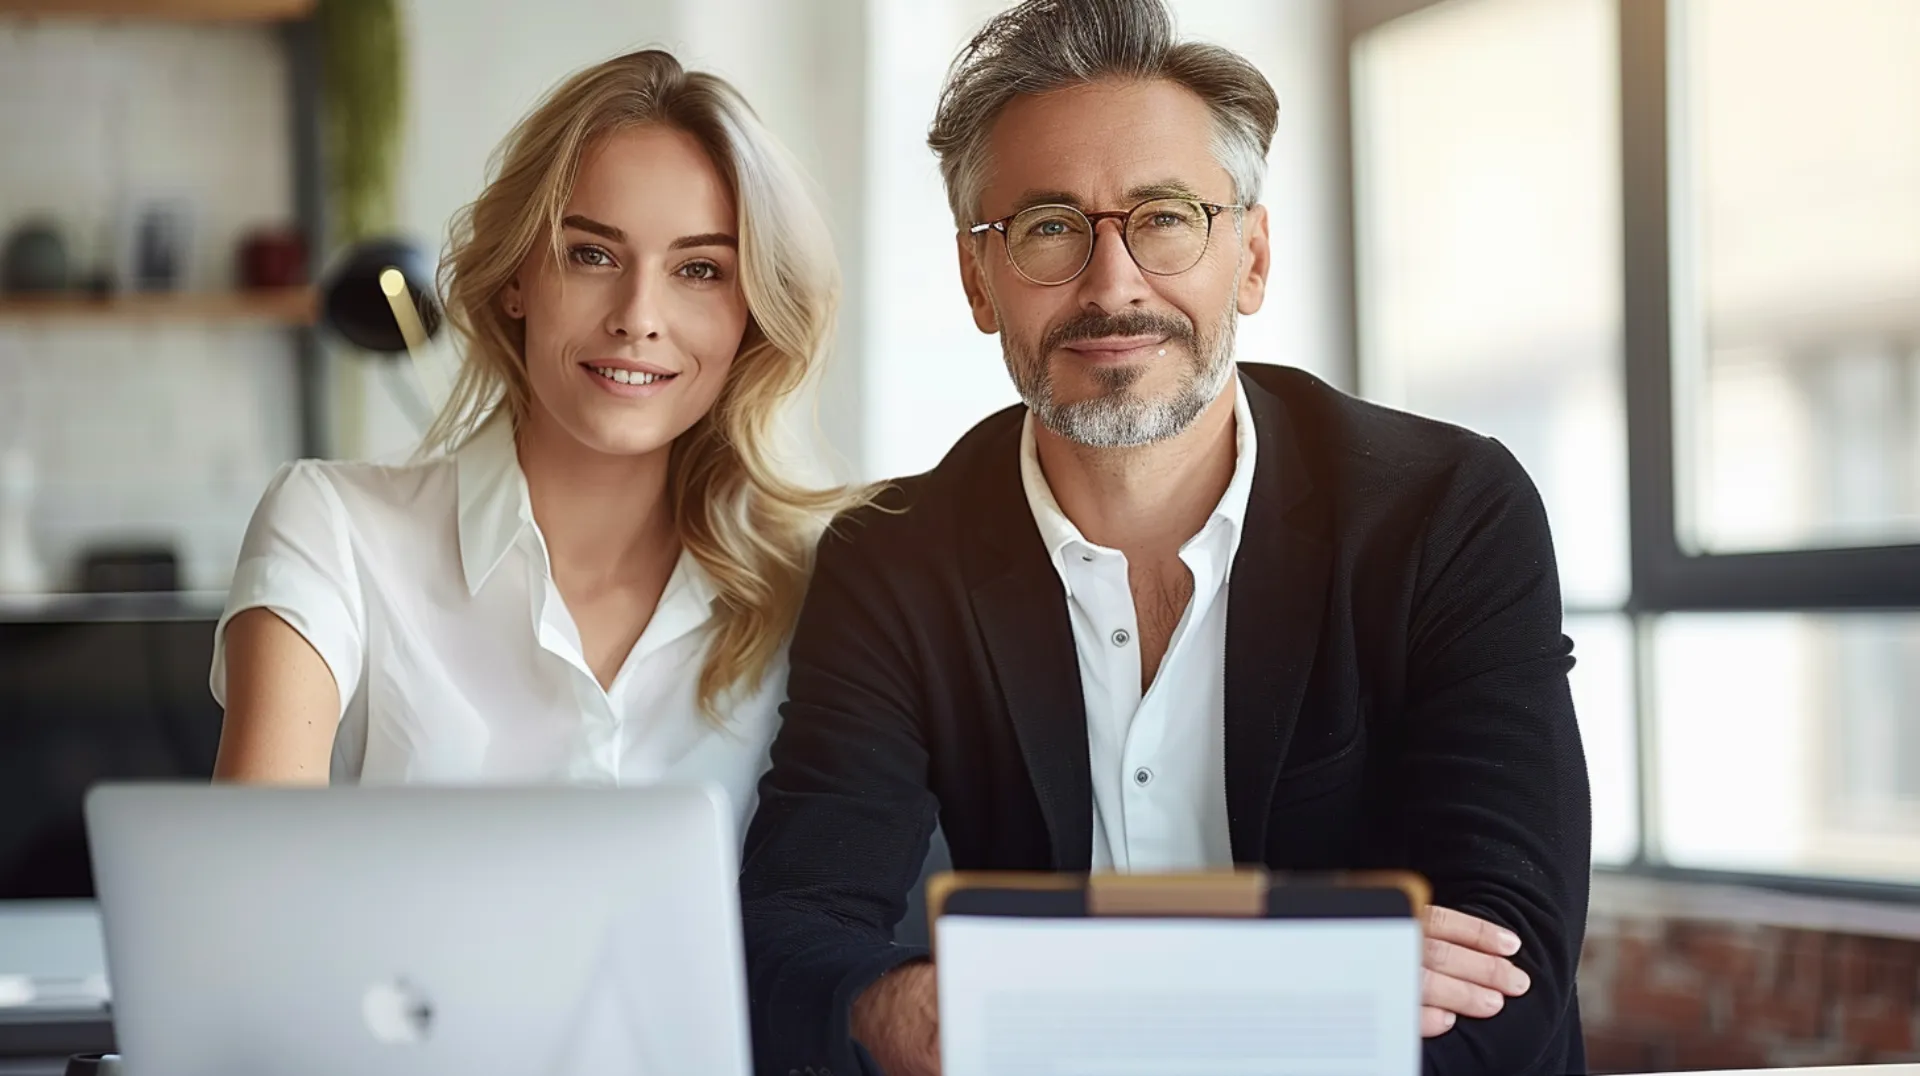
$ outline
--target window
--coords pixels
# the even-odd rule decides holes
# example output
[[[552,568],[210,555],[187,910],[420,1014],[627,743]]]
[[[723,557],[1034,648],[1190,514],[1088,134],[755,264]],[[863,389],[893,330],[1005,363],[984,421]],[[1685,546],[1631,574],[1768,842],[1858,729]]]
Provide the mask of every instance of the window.
[[[1670,116],[1677,134],[1669,149],[1674,178],[1674,362],[1682,542],[1689,551],[1718,553],[1920,541],[1920,4],[1899,0],[1688,0],[1672,13]]]
[[[1527,466],[1549,510],[1567,603],[1592,615],[1568,617],[1579,663],[1573,681],[1593,786],[1596,860],[1624,864],[1636,849],[1631,643],[1623,608],[1629,592],[1625,405],[1622,387],[1615,13],[1609,0],[1457,0],[1384,25],[1358,41],[1352,58],[1361,388],[1369,397],[1496,436]]]
[[[1920,4],[1899,0],[1377,0],[1349,21],[1357,329],[1363,394],[1497,436],[1525,463],[1543,493],[1555,533],[1577,659],[1572,681],[1594,789],[1596,863],[1862,883],[1920,884],[1920,416]]]
[[[1636,761],[1638,742],[1635,733],[1635,639],[1631,620],[1622,614],[1569,614],[1564,628],[1574,643],[1577,662],[1570,676],[1570,687],[1581,730],[1592,790],[1592,857],[1596,863],[1618,866],[1632,862],[1639,848],[1637,804],[1640,777]]]
[[[1920,884],[1920,616],[1873,614],[1678,614],[1662,619],[1654,633],[1657,740],[1656,823],[1663,859],[1701,867],[1782,874],[1869,877]]]

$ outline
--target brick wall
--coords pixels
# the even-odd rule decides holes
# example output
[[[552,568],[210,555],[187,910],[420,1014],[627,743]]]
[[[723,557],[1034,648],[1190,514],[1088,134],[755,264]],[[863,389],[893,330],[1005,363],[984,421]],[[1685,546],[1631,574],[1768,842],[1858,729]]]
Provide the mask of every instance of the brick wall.
[[[1592,1071],[1606,1073],[1920,1061],[1920,1027],[1916,1023],[1916,999],[1920,994],[1920,938],[1887,936],[1908,931],[1906,925],[1848,924],[1846,914],[1826,923],[1783,926],[1749,920],[1798,916],[1754,916],[1741,909],[1728,920],[1713,920],[1711,908],[1695,908],[1676,914],[1654,906],[1639,910],[1614,906],[1624,902],[1597,899],[1580,972],[1580,994]]]
[[[255,326],[210,326],[185,322],[0,321],[0,448],[23,444],[33,456],[40,484],[33,521],[38,550],[58,586],[71,582],[80,553],[100,542],[161,541],[176,547],[188,588],[224,588],[246,519],[274,467],[298,451],[292,340],[286,332]],[[193,290],[221,290],[233,284],[234,247],[248,228],[287,223],[292,216],[287,91],[283,53],[270,27],[104,20],[37,20],[0,16],[0,237],[28,218],[52,217],[68,237],[71,258],[87,269],[116,260],[129,206],[148,196],[185,196],[191,205],[193,228],[185,285]]]

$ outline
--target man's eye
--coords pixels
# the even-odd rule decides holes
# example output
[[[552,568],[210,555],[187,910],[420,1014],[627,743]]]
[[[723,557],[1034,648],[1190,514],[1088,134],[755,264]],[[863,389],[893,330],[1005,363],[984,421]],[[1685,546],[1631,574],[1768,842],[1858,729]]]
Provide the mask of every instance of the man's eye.
[[[1035,222],[1026,229],[1029,236],[1044,238],[1058,238],[1072,234],[1078,230],[1073,223],[1067,219],[1059,217],[1050,217]]]

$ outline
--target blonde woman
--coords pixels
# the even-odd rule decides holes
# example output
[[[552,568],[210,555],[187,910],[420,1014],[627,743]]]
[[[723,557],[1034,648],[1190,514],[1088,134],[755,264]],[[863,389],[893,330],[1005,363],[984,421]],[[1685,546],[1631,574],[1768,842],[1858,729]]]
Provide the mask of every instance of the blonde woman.
[[[822,358],[833,320],[838,284],[824,225],[788,160],[730,85],[649,50],[607,61],[564,82],[507,138],[486,191],[458,218],[440,279],[450,320],[466,344],[465,368],[417,463],[403,467],[304,461],[283,468],[266,493],[247,532],[217,639],[211,686],[226,708],[215,779],[254,782],[556,782],[622,786],[667,778],[713,780],[727,789],[743,823],[783,696],[786,640],[804,590],[818,523],[849,503],[848,494],[810,490],[781,475],[768,447],[776,415]]]

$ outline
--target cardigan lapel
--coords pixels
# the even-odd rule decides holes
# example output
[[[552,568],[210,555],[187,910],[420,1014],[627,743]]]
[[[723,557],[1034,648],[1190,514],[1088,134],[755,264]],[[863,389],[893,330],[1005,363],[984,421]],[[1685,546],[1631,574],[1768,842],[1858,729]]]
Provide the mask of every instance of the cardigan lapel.
[[[1054,869],[1082,873],[1090,868],[1093,805],[1087,730],[1078,659],[1063,586],[1045,550],[1022,487],[1019,466],[1019,422],[1015,420],[1008,435],[983,446],[968,501],[974,535],[963,544],[963,564],[974,612],[1049,834]]]
[[[1290,745],[1316,654],[1325,613],[1333,550],[1328,534],[1331,518],[1325,496],[1313,488],[1300,450],[1299,437],[1282,400],[1249,377],[1242,378],[1257,433],[1257,459],[1246,527],[1230,576],[1226,655],[1225,776],[1231,845],[1236,863],[1264,863],[1271,806],[1279,774]]]

